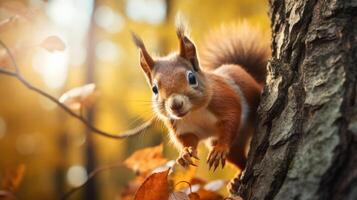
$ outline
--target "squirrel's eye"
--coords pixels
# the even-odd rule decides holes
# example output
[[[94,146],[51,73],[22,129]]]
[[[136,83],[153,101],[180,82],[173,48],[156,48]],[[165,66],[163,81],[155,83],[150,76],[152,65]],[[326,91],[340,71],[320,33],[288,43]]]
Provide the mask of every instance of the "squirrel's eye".
[[[197,87],[198,85],[198,83],[196,77],[193,73],[192,71],[188,71],[187,74],[187,79],[189,83],[192,87]]]
[[[155,95],[159,94],[158,93],[158,89],[156,85],[153,85],[152,90]]]

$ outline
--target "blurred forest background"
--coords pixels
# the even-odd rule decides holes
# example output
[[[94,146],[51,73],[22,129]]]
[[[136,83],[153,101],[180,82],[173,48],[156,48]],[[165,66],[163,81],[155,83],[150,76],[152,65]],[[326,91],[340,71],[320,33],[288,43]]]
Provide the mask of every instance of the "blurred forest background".
[[[96,104],[87,116],[90,121],[102,130],[116,133],[137,126],[152,116],[150,103],[151,92],[141,71],[138,61],[138,52],[131,40],[130,29],[141,35],[150,52],[162,55],[177,49],[178,43],[174,28],[174,17],[180,10],[190,23],[192,37],[199,49],[201,40],[209,30],[223,23],[236,22],[245,19],[252,23],[261,26],[265,31],[269,30],[268,5],[267,0],[84,0],[0,0],[0,21],[13,20],[9,25],[0,27],[0,40],[9,46],[26,79],[38,87],[58,98],[69,89],[89,83],[95,83],[98,91]],[[111,139],[90,133],[85,126],[45,98],[27,89],[16,79],[0,74],[0,183],[8,170],[22,164],[27,168],[23,180],[16,193],[19,199],[56,199],[69,189],[80,185],[87,179],[88,173],[96,168],[110,164],[121,162],[138,149],[163,143],[165,156],[169,159],[175,159],[178,153],[167,141],[165,130],[159,126],[138,137],[122,140]],[[122,191],[135,174],[125,167],[120,167],[100,174],[85,188],[74,195],[72,199],[119,199]],[[223,170],[218,170],[214,173],[208,171],[205,161],[207,151],[201,146],[198,156],[202,158],[196,176],[207,180],[232,178],[236,169],[230,166]],[[50,52],[37,46],[48,35],[57,35],[65,42],[66,50]],[[0,49],[0,66],[11,66],[4,49]]]

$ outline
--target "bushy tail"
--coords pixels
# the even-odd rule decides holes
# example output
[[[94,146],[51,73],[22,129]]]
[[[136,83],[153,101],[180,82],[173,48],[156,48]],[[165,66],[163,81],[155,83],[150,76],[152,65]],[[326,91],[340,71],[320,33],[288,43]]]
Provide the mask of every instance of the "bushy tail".
[[[213,31],[206,37],[201,53],[200,60],[203,67],[211,70],[219,67],[224,64],[237,64],[244,68],[249,73],[262,85],[265,81],[267,71],[266,68],[267,62],[270,57],[270,44],[268,39],[269,37],[264,36],[262,32],[258,29],[253,27],[246,22],[238,24],[221,26],[220,28]]]

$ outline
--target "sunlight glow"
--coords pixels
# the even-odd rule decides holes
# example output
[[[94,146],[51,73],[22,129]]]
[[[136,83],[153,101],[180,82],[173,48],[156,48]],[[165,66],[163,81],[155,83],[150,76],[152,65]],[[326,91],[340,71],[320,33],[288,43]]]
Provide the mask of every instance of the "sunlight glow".
[[[136,21],[143,21],[152,24],[158,24],[162,23],[165,19],[166,15],[166,8],[167,6],[164,0],[153,0],[149,1],[145,0],[129,0],[131,1],[127,1],[126,10],[127,15],[132,19]]]
[[[98,26],[104,29],[108,32],[111,33],[115,33],[119,32],[123,29],[124,25],[124,20],[122,16],[112,10],[110,7],[106,6],[100,6],[96,9],[95,14],[95,21]]]
[[[74,165],[69,168],[67,172],[67,181],[69,185],[73,187],[77,187],[84,183],[87,179],[87,172],[85,168],[83,166],[79,165]]]
[[[41,74],[46,85],[53,89],[59,89],[64,86],[70,65],[81,66],[85,62],[86,56],[86,50],[85,45],[93,7],[93,0],[78,0],[74,1],[64,0],[53,0],[48,2],[46,9],[47,14],[53,23],[55,28],[49,27],[51,34],[57,35],[60,34],[62,39],[66,42],[66,48],[64,52],[53,52],[51,53],[43,51],[38,51],[33,58],[33,66],[39,74]]]
[[[48,12],[49,17],[56,23],[63,26],[67,26],[71,24],[74,17],[76,11],[74,6],[73,3],[75,1],[61,0],[56,0],[49,3]]]
[[[64,84],[66,80],[67,76],[68,64],[68,54],[63,52],[56,52],[50,53],[45,50],[41,49],[34,55],[32,62],[33,66],[38,73],[41,74],[45,83],[49,88],[56,89],[61,88]]]

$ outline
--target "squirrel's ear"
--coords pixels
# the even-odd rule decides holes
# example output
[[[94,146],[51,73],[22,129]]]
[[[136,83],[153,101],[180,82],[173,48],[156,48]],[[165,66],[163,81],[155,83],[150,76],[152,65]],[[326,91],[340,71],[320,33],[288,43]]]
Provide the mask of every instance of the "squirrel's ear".
[[[153,70],[155,63],[154,61],[147,51],[143,42],[142,39],[133,32],[131,32],[132,37],[135,44],[139,49],[140,51],[140,63],[141,67],[145,74],[150,84],[151,84],[151,71]]]
[[[179,40],[180,56],[188,60],[192,65],[195,71],[200,71],[198,59],[195,45],[194,44],[185,34],[186,29],[185,26],[184,22],[178,17],[176,20],[176,32]]]

